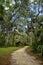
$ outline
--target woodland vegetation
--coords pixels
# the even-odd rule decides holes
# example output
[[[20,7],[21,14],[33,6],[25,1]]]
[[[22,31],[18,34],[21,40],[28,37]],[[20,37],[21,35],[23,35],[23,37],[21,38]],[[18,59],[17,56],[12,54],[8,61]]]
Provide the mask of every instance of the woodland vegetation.
[[[31,50],[32,51],[39,54],[39,55],[43,56],[43,0],[33,0],[35,1],[27,0],[0,0],[0,47],[10,47],[14,46],[12,47],[17,46],[23,46],[27,45],[30,46]]]

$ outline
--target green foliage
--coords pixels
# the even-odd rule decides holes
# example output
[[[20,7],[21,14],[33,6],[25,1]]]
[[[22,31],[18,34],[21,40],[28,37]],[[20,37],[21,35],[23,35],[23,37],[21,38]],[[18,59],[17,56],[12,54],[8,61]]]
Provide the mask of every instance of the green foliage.
[[[28,31],[27,32],[28,34],[27,35],[30,36],[30,39],[29,40],[30,40],[30,46],[33,52],[38,52],[38,53],[41,53],[41,55],[43,55],[42,49],[43,50],[43,24],[40,23],[43,21],[43,16],[39,16],[39,14],[40,12],[43,12],[43,6],[42,3],[43,3],[43,0],[39,0],[39,1],[37,0],[34,1],[33,3],[34,7],[33,7],[34,11],[36,11],[36,9],[38,9],[38,14],[36,14],[36,12],[30,11],[32,6],[32,3],[31,4],[29,4],[29,0],[21,0],[21,4],[19,4],[17,0],[15,0],[15,4],[12,5],[11,6],[9,0],[6,0],[6,4],[4,6],[5,0],[0,0],[0,22],[1,24],[0,25],[2,26],[2,29],[3,31],[0,32],[0,39],[1,41],[0,41],[0,47],[4,46],[4,47],[7,47],[7,46],[13,46],[16,45],[16,42],[19,42],[20,41],[22,43],[22,45],[26,45],[27,44],[27,37],[26,34],[25,35],[22,35],[23,33],[22,32],[24,31],[21,29],[14,30],[13,31],[11,30],[13,26],[13,27],[16,26],[17,27],[18,24],[26,24],[27,26],[28,26]],[[17,22],[15,23],[15,21],[11,23],[11,20],[15,16],[15,18],[17,17]],[[28,17],[31,18],[31,22],[29,22],[27,23],[27,19]],[[41,11],[39,11],[39,7],[37,8],[37,5],[42,7],[42,10]],[[19,17],[21,17],[21,16],[24,17],[24,20],[20,20],[20,18]],[[5,10],[5,7],[8,7],[9,9],[8,10]],[[18,19],[19,19],[19,22],[18,22]],[[29,23],[29,25],[27,25]],[[22,33],[21,35],[20,33]],[[35,1],[37,1],[35,2]],[[36,2],[37,2],[37,3]],[[6,32],[5,31],[6,31]]]
[[[35,37],[33,33],[34,32],[30,32],[30,34],[29,34],[31,38],[30,39],[30,46],[32,51],[35,52],[36,52],[37,43],[35,43]]]
[[[28,5],[29,0],[22,0],[22,4],[24,4]]]
[[[0,47],[5,46],[5,41],[6,43],[5,39],[6,41],[6,33],[5,32],[1,32],[0,37],[0,41],[1,39],[0,43]]]
[[[0,3],[0,16],[4,14],[4,8]]]
[[[36,52],[40,55],[43,56],[43,29],[41,28],[42,29],[38,29],[36,33],[38,34],[36,35],[35,33],[35,36],[33,32],[30,33],[30,43],[31,51]]]
[[[3,8],[1,1],[0,3],[0,18],[1,22],[3,20],[4,10],[4,6]]]
[[[43,56],[43,45],[39,45],[37,49],[37,51],[39,55]]]
[[[8,0],[6,0],[6,6],[9,7],[10,5],[10,1]]]

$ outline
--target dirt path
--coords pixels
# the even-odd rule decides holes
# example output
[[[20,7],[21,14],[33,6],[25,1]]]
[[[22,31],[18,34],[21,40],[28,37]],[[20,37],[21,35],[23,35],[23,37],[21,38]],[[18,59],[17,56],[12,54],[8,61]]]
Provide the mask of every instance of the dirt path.
[[[40,65],[41,62],[35,59],[36,58],[32,56],[27,54],[25,51],[25,49],[28,47],[25,47],[21,49],[13,52],[11,55],[12,55],[11,58],[11,64],[9,65]]]

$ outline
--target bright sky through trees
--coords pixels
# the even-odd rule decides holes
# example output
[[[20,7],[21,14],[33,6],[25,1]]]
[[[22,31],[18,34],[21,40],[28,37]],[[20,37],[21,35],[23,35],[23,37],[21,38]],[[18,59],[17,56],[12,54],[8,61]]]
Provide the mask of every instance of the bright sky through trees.
[[[30,0],[32,2],[35,0]]]

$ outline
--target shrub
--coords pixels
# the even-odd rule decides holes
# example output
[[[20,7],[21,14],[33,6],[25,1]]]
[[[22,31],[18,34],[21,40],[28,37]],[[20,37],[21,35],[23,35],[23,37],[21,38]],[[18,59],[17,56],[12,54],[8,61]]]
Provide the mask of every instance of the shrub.
[[[37,51],[42,57],[43,55],[43,45],[39,45],[37,49]]]

